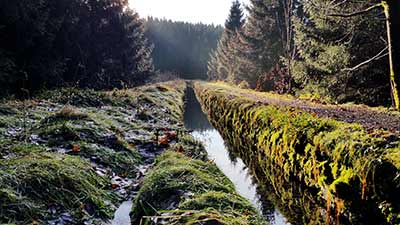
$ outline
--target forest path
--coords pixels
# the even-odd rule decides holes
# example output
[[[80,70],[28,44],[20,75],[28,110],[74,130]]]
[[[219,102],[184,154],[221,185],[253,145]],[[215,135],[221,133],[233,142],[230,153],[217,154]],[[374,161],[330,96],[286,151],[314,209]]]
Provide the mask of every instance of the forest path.
[[[372,130],[382,129],[397,135],[400,135],[400,113],[383,108],[370,107],[363,105],[357,105],[349,104],[337,105],[316,103],[311,101],[298,99],[294,97],[268,93],[264,93],[253,91],[230,87],[230,94],[236,96],[241,96],[255,100],[258,104],[275,105],[291,107],[307,112],[319,117],[332,119],[349,123],[356,123],[362,125],[367,131],[372,132]]]

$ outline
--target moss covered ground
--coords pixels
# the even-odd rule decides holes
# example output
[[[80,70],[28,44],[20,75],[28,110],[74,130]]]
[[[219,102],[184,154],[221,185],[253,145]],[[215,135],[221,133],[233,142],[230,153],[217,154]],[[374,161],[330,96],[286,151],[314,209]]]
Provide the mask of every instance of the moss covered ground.
[[[303,196],[315,196],[312,201],[301,201],[307,204],[325,204],[325,208],[319,212],[327,224],[400,224],[400,178],[399,165],[400,144],[398,135],[389,130],[366,127],[361,124],[344,122],[320,116],[305,109],[304,105],[298,104],[287,104],[287,97],[271,94],[261,94],[256,92],[235,88],[224,84],[196,82],[195,87],[196,93],[213,124],[232,146],[236,146],[237,152],[247,163],[256,162],[258,171],[273,188],[279,197],[289,203],[288,198],[301,199],[289,195],[299,193],[298,191],[291,192],[290,184],[297,183],[297,187],[304,192],[311,193]]]
[[[135,224],[216,224],[233,225],[264,224],[256,209],[245,199],[237,194],[232,183],[229,180],[212,162],[196,159],[189,157],[181,150],[170,151],[164,152],[157,160],[155,166],[145,180],[136,200],[136,206],[131,213]]]
[[[65,89],[45,92],[28,101],[5,100],[0,105],[0,224],[81,224],[85,222],[95,224],[111,219],[116,208],[133,190],[141,173],[140,169],[148,155],[153,156],[154,149],[165,149],[158,143],[166,131],[171,132],[182,129],[182,121],[186,82],[178,81],[145,86],[135,89],[104,92],[89,90]]]
[[[207,153],[199,142],[195,141],[183,125],[184,101],[186,86],[184,80],[144,86],[134,89],[103,92],[91,90],[65,89],[44,92],[28,101],[5,100],[0,105],[0,224],[108,224],[113,217],[118,206],[124,201],[134,198],[135,202],[131,215],[134,224],[141,222],[145,224],[191,224],[262,224],[256,211],[249,202],[236,193],[232,184],[207,157]]]

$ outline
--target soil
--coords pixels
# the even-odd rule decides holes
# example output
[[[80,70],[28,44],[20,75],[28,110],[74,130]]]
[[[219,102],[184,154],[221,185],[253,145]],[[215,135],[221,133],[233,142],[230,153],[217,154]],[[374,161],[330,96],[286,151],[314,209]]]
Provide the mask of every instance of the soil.
[[[391,112],[387,110],[380,109],[359,105],[328,105],[302,100],[286,98],[276,98],[268,96],[261,96],[244,92],[240,94],[246,97],[255,99],[258,103],[270,105],[278,105],[291,107],[311,113],[319,117],[332,119],[349,123],[356,123],[361,125],[368,131],[380,129],[388,131],[396,135],[400,135],[400,114],[396,112]]]

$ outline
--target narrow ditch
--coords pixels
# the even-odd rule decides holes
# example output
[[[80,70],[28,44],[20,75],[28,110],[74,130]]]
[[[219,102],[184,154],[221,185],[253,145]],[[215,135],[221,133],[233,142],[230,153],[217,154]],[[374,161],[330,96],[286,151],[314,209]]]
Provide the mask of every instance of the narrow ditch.
[[[226,176],[231,180],[239,194],[249,200],[265,219],[272,225],[288,225],[287,220],[277,209],[273,208],[273,204],[267,200],[259,189],[256,180],[242,160],[229,151],[229,148],[219,133],[210,123],[206,115],[204,114],[192,88],[187,88],[184,120],[185,126],[197,140],[199,140],[205,147],[209,157]],[[131,225],[130,213],[133,206],[134,192],[133,195],[120,205],[116,211],[113,220],[109,222],[112,225]],[[142,169],[143,176],[156,157],[161,151],[151,156],[144,154],[152,151],[140,152],[148,160]]]
[[[256,207],[270,225],[288,225],[287,220],[277,209],[273,208],[273,204],[264,198],[262,193],[260,193],[257,183],[247,167],[241,159],[232,154],[219,133],[210,123],[207,117],[202,110],[199,102],[192,88],[188,88],[186,95],[186,102],[184,120],[186,128],[191,131],[192,135],[198,140],[202,142],[206,149],[210,159],[213,160],[220,170],[231,180],[239,194],[247,199]]]

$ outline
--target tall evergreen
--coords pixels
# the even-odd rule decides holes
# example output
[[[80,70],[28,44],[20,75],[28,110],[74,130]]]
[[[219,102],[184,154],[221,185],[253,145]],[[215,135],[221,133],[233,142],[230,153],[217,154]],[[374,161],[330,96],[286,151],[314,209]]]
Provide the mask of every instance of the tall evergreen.
[[[128,5],[128,0],[112,0],[104,1],[90,0],[86,1],[76,0],[23,0],[15,1],[1,0],[0,5],[0,77],[2,94],[15,93],[23,88],[34,91],[43,88],[50,88],[69,85],[84,87],[101,88],[110,88],[136,85],[142,83],[152,72],[151,60],[150,56],[151,50],[144,35],[141,21],[136,14],[127,9]]]
[[[283,47],[278,18],[279,2],[274,0],[251,0],[251,4],[248,9],[249,15],[243,32],[240,33],[235,46],[241,54],[239,55],[241,64],[241,70],[240,74],[237,74],[237,79],[247,81],[251,87],[255,87],[258,79],[263,75],[269,72],[279,61],[283,51]]]
[[[292,63],[293,73],[296,82],[304,92],[309,92],[323,96],[327,96],[338,102],[350,101],[374,104],[388,102],[390,98],[389,75],[386,45],[385,19],[381,9],[349,17],[340,17],[335,15],[352,13],[368,8],[377,2],[373,0],[363,1],[349,1],[337,2],[326,0],[303,1],[306,19],[297,19],[295,24],[296,38],[296,44],[301,57]]]
[[[233,47],[233,42],[235,41],[237,34],[242,28],[244,24],[244,14],[240,2],[237,0],[232,3],[229,16],[225,24],[225,28],[220,40],[218,46],[216,50],[212,52],[210,61],[208,64],[208,75],[209,79],[214,80],[227,80],[234,81],[234,75],[236,72],[235,53]]]

